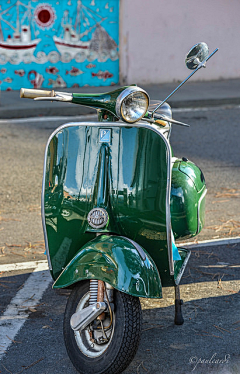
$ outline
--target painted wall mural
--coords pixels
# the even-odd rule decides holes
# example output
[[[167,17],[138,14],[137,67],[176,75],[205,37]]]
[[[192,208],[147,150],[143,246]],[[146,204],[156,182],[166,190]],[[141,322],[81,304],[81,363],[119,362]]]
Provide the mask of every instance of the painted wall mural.
[[[88,85],[95,86],[113,85],[118,83],[119,77],[118,35],[119,23],[119,0],[65,0],[41,2],[37,0],[28,1],[0,0],[0,88],[4,90],[19,89],[20,87],[33,88],[79,87]]]

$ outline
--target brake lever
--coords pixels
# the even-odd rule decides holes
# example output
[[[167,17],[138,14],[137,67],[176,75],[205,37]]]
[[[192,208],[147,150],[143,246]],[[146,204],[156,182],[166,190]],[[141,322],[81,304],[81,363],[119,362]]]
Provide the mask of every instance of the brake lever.
[[[154,119],[150,118],[152,119],[148,118],[149,119],[142,118],[142,120],[145,120],[149,122],[154,123],[157,121],[155,120],[161,120],[163,121],[172,123],[178,125],[186,127],[190,127],[190,125],[179,121],[177,121],[171,118],[164,116],[158,115],[160,114],[155,114]],[[150,116],[153,114],[150,112],[148,112],[148,115]]]
[[[186,127],[190,127],[190,125],[179,121],[177,121],[173,119],[166,117],[162,117],[161,120],[172,123],[178,125],[184,126]]]
[[[39,101],[63,101],[63,99],[58,97],[37,97],[32,100]]]
[[[55,96],[47,96],[35,97],[34,100],[37,101],[59,101],[68,102],[72,102],[72,94],[68,93],[59,92],[55,92]]]

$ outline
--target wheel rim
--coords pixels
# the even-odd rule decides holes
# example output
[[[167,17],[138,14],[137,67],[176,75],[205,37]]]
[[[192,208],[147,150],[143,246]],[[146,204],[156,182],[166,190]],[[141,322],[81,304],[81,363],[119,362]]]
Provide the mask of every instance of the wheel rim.
[[[93,343],[91,340],[88,327],[80,332],[78,331],[74,331],[74,334],[76,342],[78,346],[78,347],[85,356],[90,357],[98,357],[100,356],[106,351],[110,344],[114,333],[115,317],[114,313],[113,312],[113,316],[112,327],[106,332],[107,338],[110,340],[106,343],[102,344]],[[79,302],[77,306],[76,311],[77,312],[81,310],[85,307],[88,306],[88,302],[90,297],[90,293],[88,291],[82,298]],[[110,322],[110,318],[106,318],[103,323],[104,327],[108,326]],[[102,332],[98,331],[100,332],[95,331],[95,337],[98,338],[100,334],[102,336]]]

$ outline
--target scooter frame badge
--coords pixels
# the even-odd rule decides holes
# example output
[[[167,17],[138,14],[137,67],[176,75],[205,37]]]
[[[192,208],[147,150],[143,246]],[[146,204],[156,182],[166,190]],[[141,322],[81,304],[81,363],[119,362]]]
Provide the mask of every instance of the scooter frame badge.
[[[89,225],[93,228],[97,229],[98,228],[103,228],[107,223],[109,218],[108,214],[106,210],[102,208],[93,208],[88,214],[87,218],[88,220]]]
[[[100,129],[99,138],[99,142],[104,143],[110,143],[111,141],[111,129]]]

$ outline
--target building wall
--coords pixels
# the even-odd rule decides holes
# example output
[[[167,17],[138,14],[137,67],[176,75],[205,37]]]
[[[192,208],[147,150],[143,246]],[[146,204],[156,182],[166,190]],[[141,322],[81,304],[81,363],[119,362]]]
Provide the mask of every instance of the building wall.
[[[31,88],[39,88],[76,87],[88,85],[93,86],[101,86],[115,84],[119,81],[118,35],[119,31],[119,0],[49,0],[45,1],[31,0],[0,0],[0,89],[5,90],[18,89],[22,87]]]
[[[211,52],[218,47],[219,51],[208,63],[207,68],[197,73],[191,80],[213,80],[235,78],[240,78],[240,66],[238,62],[240,57],[239,39],[240,33],[240,24],[239,20],[240,10],[240,0],[202,0],[197,2],[192,0],[150,0],[146,1],[134,0],[120,0],[120,83],[161,83],[181,80],[186,77],[188,73],[184,62],[186,53],[196,42],[205,41],[208,45]]]

